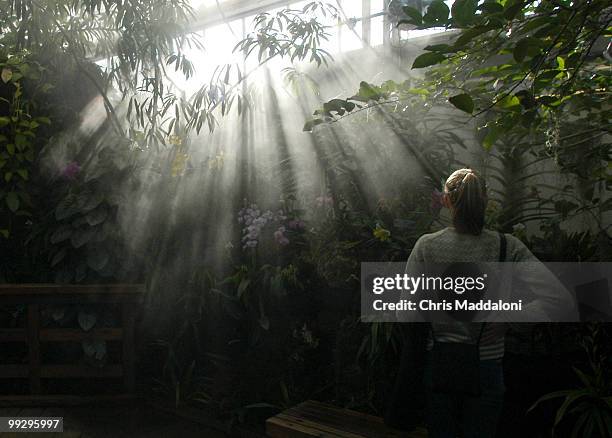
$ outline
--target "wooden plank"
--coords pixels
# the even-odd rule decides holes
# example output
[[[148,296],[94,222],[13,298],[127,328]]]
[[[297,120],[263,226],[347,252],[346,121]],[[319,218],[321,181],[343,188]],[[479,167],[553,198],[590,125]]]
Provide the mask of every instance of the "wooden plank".
[[[26,329],[16,328],[4,328],[0,330],[0,343],[11,342],[27,342],[27,333]]]
[[[39,395],[14,395],[8,396],[6,395],[0,396],[0,407],[14,408],[18,406],[73,406],[93,404],[108,404],[115,405],[120,402],[132,401],[137,398],[132,394],[101,395],[91,396],[59,395],[50,395],[43,394]]]
[[[196,423],[203,426],[207,429],[218,431],[222,433],[226,436],[228,427],[226,421],[209,415],[199,408],[192,407],[187,404],[181,405],[178,409],[174,403],[169,403],[168,400],[164,400],[147,397],[144,402],[156,418],[162,414],[171,415],[181,419]],[[265,438],[260,432],[237,424],[232,426],[231,438]]]
[[[42,416],[44,411],[44,407],[26,407],[28,408],[24,408],[19,411],[18,416],[23,417],[38,417]]]
[[[2,364],[0,367],[0,378],[29,378],[29,365],[25,364],[26,365],[18,364]]]
[[[384,420],[380,417],[360,412],[350,409],[342,408],[327,404],[318,401],[312,400],[308,400],[297,406],[320,408],[319,409],[327,411],[335,412],[343,416],[348,415],[348,416],[364,418],[369,421],[384,424]]]
[[[362,427],[374,433],[379,433],[385,436],[404,436],[402,432],[391,428],[386,425],[381,417],[348,409],[338,407],[311,400],[309,400],[292,409],[297,409],[301,415],[310,418],[317,418],[324,419],[332,424],[349,424],[347,430],[360,430],[356,427]]]
[[[279,419],[276,417],[271,417],[266,422],[266,433],[269,438],[301,438],[324,437],[336,437],[339,435],[330,435],[320,431],[320,430],[309,428],[297,423]]]
[[[70,294],[61,294],[55,295],[51,294],[33,295],[26,295],[22,296],[16,295],[0,296],[0,302],[4,305],[20,305],[34,303],[45,305],[79,304],[118,303],[129,302],[138,305],[141,300],[141,296],[134,294],[121,294],[99,293],[97,294],[84,294],[80,295]]]
[[[26,329],[0,329],[0,342],[28,342],[28,365],[0,365],[0,378],[29,378],[30,393],[39,395],[42,391],[42,378],[123,378],[125,386],[130,392],[134,392],[134,352],[135,348],[134,341],[136,310],[146,287],[141,284],[66,285],[48,284],[1,284],[0,289],[0,304],[28,304]],[[46,303],[123,303],[123,309],[129,309],[122,320],[126,327],[116,328],[100,328],[85,332],[79,329],[48,328],[40,330],[40,305]],[[40,342],[61,342],[80,341],[84,339],[123,340],[123,364],[108,365],[101,368],[75,364],[41,365]]]
[[[309,420],[301,417],[297,417],[283,413],[281,413],[276,416],[279,420],[301,425],[304,427],[316,430],[334,436],[341,436],[345,438],[364,438],[366,435],[349,431],[342,427],[336,427],[316,420]]]
[[[53,342],[80,341],[86,339],[117,340],[123,339],[123,330],[120,328],[103,328],[93,329],[89,331],[85,331],[81,329],[67,329],[44,329],[40,331],[40,340],[43,342]]]
[[[21,408],[17,407],[7,407],[5,408],[0,408],[0,417],[12,417],[17,416]]]
[[[127,392],[131,393],[135,391],[135,327],[136,315],[134,307],[128,303],[122,305],[122,324],[124,332],[122,350],[122,360],[124,372],[124,385]]]
[[[138,295],[144,293],[144,284],[105,284],[83,285],[65,285],[42,283],[35,283],[33,284],[0,284],[0,299],[5,296],[16,295],[24,296],[29,294],[38,295],[55,295],[70,294],[83,295],[104,293],[121,294],[134,294]]]
[[[44,378],[93,378],[97,377],[102,378],[117,378],[123,376],[123,370],[121,365],[106,365],[100,368],[98,368],[86,365],[73,365],[63,364],[61,365],[45,365],[41,367],[40,375]]]
[[[0,286],[0,302],[6,305],[31,303],[32,302],[43,304],[66,303],[98,303],[131,302],[138,302],[144,293],[144,285],[138,284],[78,285],[36,284],[5,284]]]
[[[40,308],[38,304],[29,304],[28,309],[27,334],[28,342],[29,367],[30,393],[37,394],[41,392],[41,369],[40,346],[39,336],[40,322]]]
[[[379,417],[347,409],[340,408],[315,401],[306,401],[267,420],[266,429],[270,437],[283,438],[297,436],[301,437],[328,436],[351,438],[427,438],[427,433],[422,427],[412,432],[405,432],[393,429],[385,425],[383,419]]]
[[[368,433],[372,436],[399,436],[400,432],[387,427],[382,421],[373,421],[369,419],[367,414],[363,414],[348,410],[322,409],[318,408],[314,409],[312,407],[299,405],[301,406],[286,411],[287,414],[310,421],[319,422],[351,433],[360,434]]]

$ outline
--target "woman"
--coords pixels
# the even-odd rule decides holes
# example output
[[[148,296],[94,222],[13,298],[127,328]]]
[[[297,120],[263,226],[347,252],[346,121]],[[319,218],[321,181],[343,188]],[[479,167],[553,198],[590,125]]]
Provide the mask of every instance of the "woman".
[[[502,407],[504,391],[502,360],[504,353],[505,324],[495,323],[433,323],[427,344],[428,356],[425,367],[425,386],[427,405],[427,425],[430,438],[476,437],[481,438],[494,437]],[[423,235],[417,242],[408,260],[407,271],[415,263],[492,262],[500,261],[517,262],[536,262],[523,264],[531,267],[521,274],[531,287],[535,298],[526,307],[525,312],[534,320],[548,320],[548,315],[564,306],[571,307],[572,299],[568,292],[558,281],[536,258],[521,241],[510,235],[504,235],[484,228],[487,197],[485,180],[471,169],[465,168],[453,172],[444,184],[443,205],[451,210],[452,225],[436,233]],[[440,367],[438,363],[432,363],[433,356],[439,360],[441,356],[432,354],[443,350],[434,350],[434,346],[450,344],[474,344],[474,368],[478,368],[475,379],[478,390],[473,394],[464,391],[440,390],[436,383],[436,372]]]

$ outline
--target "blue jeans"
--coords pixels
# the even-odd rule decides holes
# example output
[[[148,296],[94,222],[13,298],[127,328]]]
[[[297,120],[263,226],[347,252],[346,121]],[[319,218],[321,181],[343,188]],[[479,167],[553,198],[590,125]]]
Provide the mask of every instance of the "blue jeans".
[[[428,356],[424,373],[427,407],[426,418],[429,438],[454,438],[458,436],[465,438],[494,438],[496,433],[497,425],[502,408],[505,388],[501,360],[486,360],[480,361],[480,381],[481,395],[476,397],[433,392],[430,359]]]

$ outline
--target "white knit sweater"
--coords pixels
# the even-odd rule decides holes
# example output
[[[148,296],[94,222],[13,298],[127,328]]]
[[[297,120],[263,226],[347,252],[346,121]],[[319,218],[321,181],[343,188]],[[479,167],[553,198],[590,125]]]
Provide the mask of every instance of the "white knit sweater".
[[[499,233],[485,229],[480,235],[458,233],[454,228],[449,227],[435,233],[423,235],[415,244],[407,263],[407,271],[411,268],[411,264],[420,263],[488,262],[495,262],[499,260],[500,248],[500,238]],[[528,305],[526,311],[539,314],[538,320],[545,320],[549,310],[561,307],[572,309],[574,299],[553,274],[542,264],[538,260],[520,240],[511,235],[505,234],[507,243],[505,262],[531,262],[526,273],[521,271],[532,288],[532,293],[537,298]],[[498,360],[503,357],[506,326],[500,323],[486,323],[480,343],[480,360]],[[435,323],[433,327],[436,341],[457,342],[474,342],[480,329],[480,324],[457,323]],[[430,349],[433,343],[430,339]]]

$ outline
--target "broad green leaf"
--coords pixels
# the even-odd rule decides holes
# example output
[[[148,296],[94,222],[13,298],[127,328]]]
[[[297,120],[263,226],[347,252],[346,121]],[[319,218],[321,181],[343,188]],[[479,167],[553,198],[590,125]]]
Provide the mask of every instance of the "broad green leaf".
[[[568,214],[572,211],[579,207],[578,205],[572,202],[565,200],[562,199],[555,202],[554,205],[555,210],[560,213],[562,217],[567,217]]]
[[[237,290],[237,298],[240,299],[248,287],[250,283],[250,279],[246,278],[244,278],[240,283]]]
[[[429,51],[442,53],[446,53],[453,52],[455,51],[454,47],[448,44],[436,44],[434,45],[429,45],[424,48],[424,50]]]
[[[99,192],[84,192],[78,196],[77,202],[81,212],[87,212],[92,210],[100,205],[104,199],[104,195]]]
[[[92,358],[99,361],[104,359],[107,354],[107,350],[106,341],[99,339],[84,339],[81,344],[83,349],[84,354],[88,357]],[[179,386],[176,387],[179,388]]]
[[[110,256],[108,250],[102,247],[96,248],[88,252],[87,259],[87,263],[89,267],[97,271],[100,271],[106,267],[109,261]]]
[[[57,220],[61,220],[67,218],[71,216],[79,211],[79,207],[77,203],[77,196],[73,194],[69,194],[59,202],[55,210],[55,216]]]
[[[94,237],[96,230],[93,228],[87,227],[89,228],[83,228],[76,230],[71,234],[70,239],[71,243],[74,248],[79,248],[89,242]]]
[[[536,102],[532,94],[529,90],[522,90],[516,93],[515,94],[515,95],[519,100],[522,107],[526,109],[530,109],[536,106]]]
[[[518,62],[522,62],[527,56],[531,57],[536,56],[540,53],[540,48],[542,44],[541,40],[531,37],[527,37],[522,39],[517,42],[513,51],[513,55],[514,59]]]
[[[475,21],[476,16],[476,12],[478,4],[478,0],[456,0],[453,4],[451,9],[451,13],[452,17],[455,22],[459,27],[463,27],[467,26],[471,24]]]
[[[53,245],[69,239],[73,231],[72,227],[68,225],[62,225],[53,232],[50,237],[50,241]]]
[[[261,315],[258,321],[261,327],[265,330],[269,330],[270,326],[270,322],[269,318],[265,315]]]
[[[347,102],[341,99],[332,99],[331,101],[324,103],[323,110],[326,115],[331,115],[331,112],[335,112],[340,116],[345,113],[345,107]]]
[[[556,60],[557,60],[558,69],[560,70],[564,70],[565,68],[565,60],[561,56],[557,56]]]
[[[478,9],[483,11],[484,13],[489,14],[498,14],[503,12],[503,7],[500,3],[494,2],[485,2],[478,6]]]
[[[483,140],[483,146],[486,150],[490,150],[495,142],[496,142],[500,134],[500,129],[498,126],[494,125],[490,127],[489,127],[486,135]]]
[[[320,124],[324,123],[324,120],[317,118],[318,119],[313,119],[308,121],[304,124],[303,131],[306,132],[312,132],[314,127]]]
[[[420,11],[413,7],[407,6],[406,6],[402,8],[402,9],[405,15],[406,14],[409,18],[410,16],[410,20],[402,20],[409,24],[413,24],[419,26],[421,25],[423,21],[422,16]],[[400,24],[404,24],[402,23],[400,22]]]
[[[83,310],[80,310],[78,317],[79,325],[83,330],[88,331],[92,329],[96,324],[98,318],[95,313]]]
[[[55,266],[63,260],[67,254],[67,252],[66,248],[62,248],[61,250],[56,253],[53,257],[51,261],[51,267]]]
[[[433,0],[428,7],[426,13],[423,17],[423,23],[430,25],[444,25],[447,23],[450,11],[448,7],[444,1],[440,0]]]
[[[437,64],[445,60],[446,58],[445,56],[439,53],[435,52],[431,52],[420,55],[413,61],[412,69],[418,68],[422,68]]]
[[[3,68],[0,74],[0,77],[4,83],[8,83],[11,79],[13,77],[13,73],[11,69],[9,68]]]
[[[504,17],[509,20],[514,19],[517,14],[523,9],[524,5],[523,0],[507,0],[504,9]]]
[[[573,390],[562,390],[560,391],[553,392],[545,395],[538,399],[527,411],[528,412],[532,411],[537,406],[543,402],[546,401],[562,397],[566,397],[573,392],[571,391]]]
[[[552,18],[548,16],[540,16],[530,19],[524,24],[521,26],[520,31],[521,34],[524,34],[540,27],[547,24],[550,24]]]
[[[508,109],[511,110],[516,109],[521,106],[520,105],[520,101],[518,97],[511,95],[509,95],[498,101],[496,105],[504,109]]]
[[[8,207],[12,212],[16,212],[19,208],[20,204],[19,197],[17,193],[13,191],[11,191],[6,195],[6,199],[5,200]]]
[[[455,49],[459,49],[464,47],[466,45],[476,37],[487,32],[491,30],[491,28],[487,26],[478,26],[476,27],[468,28],[462,32],[453,45]]]
[[[528,40],[529,39],[521,39],[515,46],[513,50],[513,58],[518,62],[522,62],[525,58],[527,54]]]
[[[107,217],[108,213],[107,209],[101,206],[87,213],[85,217],[87,222],[90,226],[94,226],[99,224],[105,221]]]
[[[22,150],[28,143],[27,139],[23,134],[19,134],[19,133],[15,135],[15,144],[19,150]]]
[[[364,81],[360,82],[360,88],[357,97],[361,98],[365,101],[373,100],[377,100],[381,98],[380,92],[378,91],[376,87]]]
[[[52,319],[57,322],[63,319],[65,315],[66,311],[66,307],[57,307],[59,308],[52,309],[51,314]]]
[[[17,169],[16,172],[21,176],[23,180],[28,180],[28,170],[26,169]]]
[[[563,418],[568,407],[579,399],[590,395],[590,391],[585,389],[581,390],[576,390],[567,395],[564,401],[561,406],[558,410],[555,419],[554,425],[556,426],[560,423]]]
[[[457,108],[467,113],[472,114],[474,109],[474,104],[472,99],[470,95],[465,93],[463,94],[456,95],[449,98],[449,102]]]

